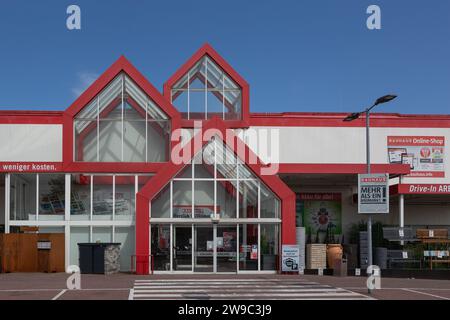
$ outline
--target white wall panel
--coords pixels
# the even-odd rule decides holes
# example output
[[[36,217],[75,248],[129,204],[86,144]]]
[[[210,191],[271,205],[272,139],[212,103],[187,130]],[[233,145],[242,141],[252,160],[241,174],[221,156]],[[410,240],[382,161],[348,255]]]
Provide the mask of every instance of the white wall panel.
[[[62,125],[40,124],[1,124],[0,127],[0,161],[8,162],[11,161],[20,161],[25,162],[29,161],[44,162],[58,162],[62,161]]]
[[[250,127],[254,132],[247,130],[240,137],[248,140],[249,147],[267,163],[267,153],[261,151],[262,146],[270,144],[268,155],[278,153],[280,163],[334,163],[338,164],[355,163],[366,163],[365,128],[323,127]],[[377,128],[370,128],[371,146],[371,163],[388,163],[387,136],[445,136],[446,143],[445,154],[446,178],[406,178],[403,183],[450,183],[450,128]],[[278,143],[268,143],[267,139],[260,139],[265,136],[271,137],[270,130],[278,130]],[[259,140],[248,139],[256,134]]]

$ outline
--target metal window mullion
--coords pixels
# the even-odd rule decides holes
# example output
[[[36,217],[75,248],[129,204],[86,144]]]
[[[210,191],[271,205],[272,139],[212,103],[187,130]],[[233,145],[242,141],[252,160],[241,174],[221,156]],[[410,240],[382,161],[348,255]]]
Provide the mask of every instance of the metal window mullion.
[[[170,212],[169,212],[171,220],[173,217],[173,181],[170,181],[169,191],[170,193]]]
[[[125,88],[124,79],[124,75],[122,75],[122,79],[121,98],[121,123],[122,127],[121,138],[121,161],[123,162],[124,157],[123,156],[124,135],[124,86]]]
[[[237,237],[236,252],[237,256],[236,257],[237,266],[236,267],[237,273],[239,273],[239,267],[240,257],[240,253],[239,246],[240,248],[239,239],[239,224],[236,224],[237,231],[236,233]]]
[[[258,223],[258,271],[261,271],[261,225],[262,224]]]
[[[93,227],[91,224],[89,227],[89,242],[94,242],[93,237]]]
[[[100,136],[99,138],[100,132],[100,127],[99,129],[100,123],[99,116],[100,112],[100,108],[99,106],[100,100],[98,95],[97,102],[97,115],[96,119],[97,123],[97,133],[96,137],[97,147],[96,153],[97,151],[97,162],[99,162],[99,152],[100,146],[99,147],[100,140]]]
[[[172,245],[173,239],[173,224],[170,224],[170,234],[169,239],[170,257],[170,270],[172,273],[173,269],[173,243]]]
[[[225,88],[224,81],[224,73],[222,73],[222,108],[223,116],[223,120],[225,120],[225,90],[224,86]]]
[[[148,112],[149,106],[148,97],[147,99],[146,111],[145,128],[145,162],[148,162]]]
[[[191,227],[191,259],[191,271],[194,272],[194,257],[195,253],[194,242],[194,235],[195,237],[194,230],[194,224],[192,224]]]
[[[90,175],[90,221],[94,220],[93,219],[93,201],[94,177],[93,175]]]
[[[213,202],[214,200],[213,206],[214,204],[214,214],[216,217],[218,213],[217,210],[217,142],[216,144],[215,139],[213,136],[214,150],[214,198]]]
[[[240,216],[239,212],[239,208],[240,190],[239,172],[239,164],[237,160],[236,161],[237,166],[236,171],[236,179],[237,177],[236,184],[237,191],[236,194],[237,194],[236,199],[236,217],[238,220]]]
[[[113,196],[112,194],[113,198],[112,211],[112,221],[116,220],[115,219],[115,180],[116,176],[114,175],[113,174],[112,181],[112,188],[113,190],[112,189]]]
[[[5,233],[9,233],[10,229],[9,225],[10,217],[10,192],[10,180],[11,176],[8,172],[5,176]]]
[[[187,105],[188,121],[190,118],[190,73],[188,70],[188,74],[187,91]]]
[[[39,219],[39,183],[40,178],[39,174],[36,174],[36,204],[35,202],[36,208],[36,221],[40,220]],[[17,204],[16,202],[16,206],[17,208]]]
[[[261,184],[259,180],[258,183],[258,190],[257,199],[257,203],[258,209],[257,207],[258,219],[260,219],[261,218],[260,213],[261,196]]]
[[[204,62],[205,64],[205,119],[209,118],[208,117],[208,105],[207,101],[208,85],[208,67],[207,60],[206,58]]]
[[[139,191],[139,176],[137,175],[135,175],[135,192],[134,197],[135,201],[134,202],[134,210],[132,212],[132,221],[135,220],[136,214],[136,207],[137,199],[136,199],[138,191]]]

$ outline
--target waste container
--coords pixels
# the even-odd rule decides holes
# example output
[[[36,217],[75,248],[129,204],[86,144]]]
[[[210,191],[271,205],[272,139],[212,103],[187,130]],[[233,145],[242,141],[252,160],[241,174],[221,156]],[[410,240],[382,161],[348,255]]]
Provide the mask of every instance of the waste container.
[[[79,264],[80,270],[82,274],[101,274],[118,272],[120,267],[119,266],[119,259],[120,243],[78,243],[79,251]]]
[[[334,276],[345,277],[347,276],[347,260],[346,258],[342,258],[340,259],[335,259],[334,262],[333,274]]]

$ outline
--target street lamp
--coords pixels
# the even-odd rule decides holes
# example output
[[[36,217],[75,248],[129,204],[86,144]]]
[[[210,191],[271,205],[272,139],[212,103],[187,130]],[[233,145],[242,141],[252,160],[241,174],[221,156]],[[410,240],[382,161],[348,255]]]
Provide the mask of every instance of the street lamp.
[[[370,111],[376,106],[380,104],[386,103],[395,99],[398,96],[391,94],[378,98],[372,106],[361,112],[353,113],[347,116],[343,121],[349,122],[358,119],[361,115],[365,113],[366,119],[366,156],[367,170],[367,174],[371,174],[370,161],[370,137],[369,133],[370,123]],[[372,217],[369,213],[367,225],[367,230],[368,238],[367,236],[368,244],[368,266],[372,265]]]

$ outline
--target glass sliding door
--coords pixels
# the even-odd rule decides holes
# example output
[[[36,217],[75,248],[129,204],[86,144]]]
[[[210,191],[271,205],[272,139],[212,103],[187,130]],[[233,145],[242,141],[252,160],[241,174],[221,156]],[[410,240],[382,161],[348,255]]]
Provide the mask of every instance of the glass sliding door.
[[[192,226],[173,226],[174,247],[173,266],[173,270],[178,271],[192,271]]]
[[[240,224],[239,227],[239,271],[254,271],[258,270],[258,258],[259,254],[258,241],[258,224]]]
[[[237,272],[237,229],[236,225],[232,226],[224,226],[218,225],[217,228],[217,238],[216,236],[217,253],[216,257],[217,261],[217,272]]]
[[[214,272],[214,245],[213,226],[205,226],[195,225],[194,228],[195,249],[194,266],[194,272]]]

